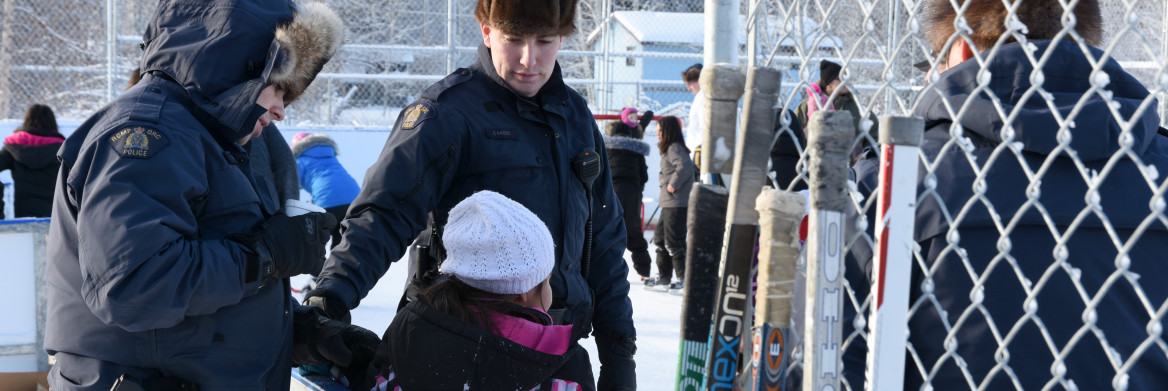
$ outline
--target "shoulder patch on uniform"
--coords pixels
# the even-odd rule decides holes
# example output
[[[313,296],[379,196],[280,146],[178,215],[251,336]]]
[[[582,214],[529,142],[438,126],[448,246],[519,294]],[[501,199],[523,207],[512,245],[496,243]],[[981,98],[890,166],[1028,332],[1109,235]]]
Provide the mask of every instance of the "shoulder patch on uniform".
[[[412,129],[424,121],[435,116],[436,112],[430,104],[426,103],[420,103],[412,106],[407,109],[402,119],[400,127],[402,129]]]
[[[140,126],[128,126],[112,133],[108,138],[111,147],[117,152],[120,157],[127,158],[131,158],[148,159],[155,155],[170,144],[169,139],[162,133],[156,129]]]

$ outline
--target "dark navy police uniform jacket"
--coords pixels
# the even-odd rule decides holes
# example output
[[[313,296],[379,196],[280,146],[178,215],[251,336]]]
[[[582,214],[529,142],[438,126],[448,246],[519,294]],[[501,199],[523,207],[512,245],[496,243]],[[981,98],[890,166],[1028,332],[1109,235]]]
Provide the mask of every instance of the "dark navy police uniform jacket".
[[[394,261],[400,259],[413,238],[426,227],[428,215],[433,210],[437,226],[445,225],[447,213],[457,203],[479,190],[494,190],[526,206],[546,223],[555,241],[557,262],[551,280],[555,300],[567,306],[565,321],[576,325],[577,336],[583,335],[591,324],[598,335],[635,337],[628,294],[628,269],[623,257],[626,239],[621,210],[613,192],[602,137],[583,98],[563,83],[558,64],[549,81],[533,99],[521,98],[498,77],[486,46],[480,46],[477,63],[454,73],[424,91],[420,99],[403,110],[376,164],[369,169],[361,192],[342,224],[344,241],[332,251],[317,287],[334,291],[351,307],[355,307]],[[600,153],[602,173],[595,181],[592,207],[594,236],[591,266],[587,281],[580,272],[588,207],[585,189],[571,168],[570,160],[584,150]]]
[[[1103,93],[1091,92],[1093,66],[1076,42],[1031,41],[1035,58],[1048,58],[1042,69],[1048,98],[1035,93],[1024,100],[1034,69],[1021,44],[1005,44],[985,66],[990,76],[986,91],[975,91],[981,66],[972,59],[950,69],[922,96],[915,115],[927,120],[921,149],[936,176],[935,189],[929,189],[922,167],[915,232],[925,272],[915,261],[909,299],[918,308],[909,320],[911,345],[920,362],[909,359],[905,389],[919,389],[925,380],[919,372],[929,373],[934,389],[970,389],[969,382],[987,389],[1041,389],[1050,384],[1057,389],[1113,389],[1120,379],[1131,389],[1162,389],[1168,382],[1168,357],[1154,342],[1163,337],[1148,331],[1165,327],[1165,318],[1157,314],[1168,300],[1168,273],[1164,273],[1168,250],[1168,227],[1154,205],[1166,203],[1163,188],[1168,166],[1168,137],[1159,133],[1154,98],[1146,111],[1137,110],[1149,96],[1148,90],[1111,58],[1097,65],[1108,81]],[[865,246],[855,246],[858,264],[848,264],[848,277],[858,297],[866,297],[873,264]],[[846,373],[854,388],[863,386],[864,342],[858,339],[844,357]],[[861,160],[854,168],[860,191],[873,195],[879,167],[875,160]],[[1052,107],[1064,118],[1072,118],[1067,144],[1072,151],[1060,149],[1059,130]],[[1017,113],[1009,130],[994,105],[998,104],[1008,114]],[[951,125],[961,125],[962,137],[954,140]],[[1115,116],[1132,123],[1126,133]],[[1010,145],[1003,141],[1011,131],[1015,134]],[[1102,52],[1092,48],[1089,54],[1100,59]],[[1116,369],[1126,366],[1126,373],[1118,378]],[[846,336],[852,322],[844,322]],[[953,118],[964,105],[964,115]],[[1032,181],[1025,170],[1039,177]],[[1077,116],[1067,117],[1078,106]]]
[[[117,377],[125,373],[141,379],[167,376],[197,383],[205,390],[285,390],[290,386],[292,302],[286,282],[261,286],[248,269],[244,246],[226,238],[232,234],[251,234],[278,205],[263,205],[254,185],[245,150],[234,142],[241,132],[248,132],[264,109],[254,103],[264,83],[259,79],[277,23],[292,18],[292,11],[284,0],[244,3],[226,1],[162,3],[145,35],[144,80],[86,120],[63,144],[49,240],[47,278],[49,297],[45,349],[58,359],[48,378],[53,390],[109,390]],[[223,34],[208,37],[210,29]]]

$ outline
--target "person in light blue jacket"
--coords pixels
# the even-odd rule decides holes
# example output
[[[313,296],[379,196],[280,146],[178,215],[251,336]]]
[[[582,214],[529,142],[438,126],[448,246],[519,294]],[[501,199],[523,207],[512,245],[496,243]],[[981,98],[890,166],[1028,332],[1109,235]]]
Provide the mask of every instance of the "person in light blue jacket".
[[[335,142],[328,135],[319,133],[311,134],[302,132],[295,135],[292,140],[292,152],[299,168],[300,186],[311,195],[313,204],[321,207],[341,221],[352,202],[360,192],[360,187],[357,182],[338,161],[339,150]],[[340,225],[333,228],[331,247],[335,247],[340,241]]]

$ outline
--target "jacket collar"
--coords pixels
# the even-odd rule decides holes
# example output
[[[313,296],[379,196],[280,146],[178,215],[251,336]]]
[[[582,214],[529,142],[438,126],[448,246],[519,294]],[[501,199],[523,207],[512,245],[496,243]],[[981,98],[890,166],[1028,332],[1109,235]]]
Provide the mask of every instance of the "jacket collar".
[[[519,112],[529,112],[536,111],[541,109],[562,115],[566,117],[568,104],[568,96],[567,85],[563,82],[561,68],[557,60],[553,72],[545,84],[533,98],[524,97],[513,90],[499,75],[493,64],[490,49],[483,44],[479,44],[476,63],[471,68],[482,73],[495,83],[494,84],[515,99],[516,107]]]

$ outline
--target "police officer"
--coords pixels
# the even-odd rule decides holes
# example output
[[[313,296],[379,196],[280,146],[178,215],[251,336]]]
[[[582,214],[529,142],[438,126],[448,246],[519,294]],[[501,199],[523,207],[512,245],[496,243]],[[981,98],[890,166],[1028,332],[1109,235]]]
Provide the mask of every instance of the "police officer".
[[[290,365],[331,360],[350,366],[375,350],[377,336],[355,326],[327,320],[316,309],[297,305],[290,297],[287,277],[319,270],[334,218],[325,212],[286,217],[255,184],[247,151],[247,142],[272,121],[284,118],[284,106],[299,96],[339,45],[343,27],[337,15],[321,4],[307,3],[298,9],[286,0],[242,2],[224,0],[162,1],[144,35],[143,80],[87,120],[68,139],[58,155],[62,163],[56,188],[49,242],[47,277],[49,293],[45,349],[57,359],[48,379],[53,390],[95,390],[288,389]]]
[[[483,37],[475,64],[457,71],[424,91],[419,99],[402,111],[377,163],[371,167],[360,195],[353,203],[342,225],[343,242],[334,249],[320,276],[318,287],[310,292],[307,303],[323,307],[336,319],[344,319],[395,261],[401,258],[412,239],[427,227],[429,215],[436,230],[430,242],[437,247],[449,209],[478,190],[493,190],[521,203],[545,221],[555,240],[557,265],[551,279],[554,295],[552,314],[559,323],[575,325],[573,344],[593,331],[602,365],[598,383],[594,383],[586,351],[561,370],[583,375],[555,377],[581,381],[589,388],[635,390],[635,332],[628,292],[628,269],[623,258],[626,238],[621,208],[613,193],[602,137],[583,97],[565,85],[556,58],[564,37],[574,32],[575,0],[528,1],[514,0],[478,0],[475,12]],[[587,236],[590,217],[592,236]]]

